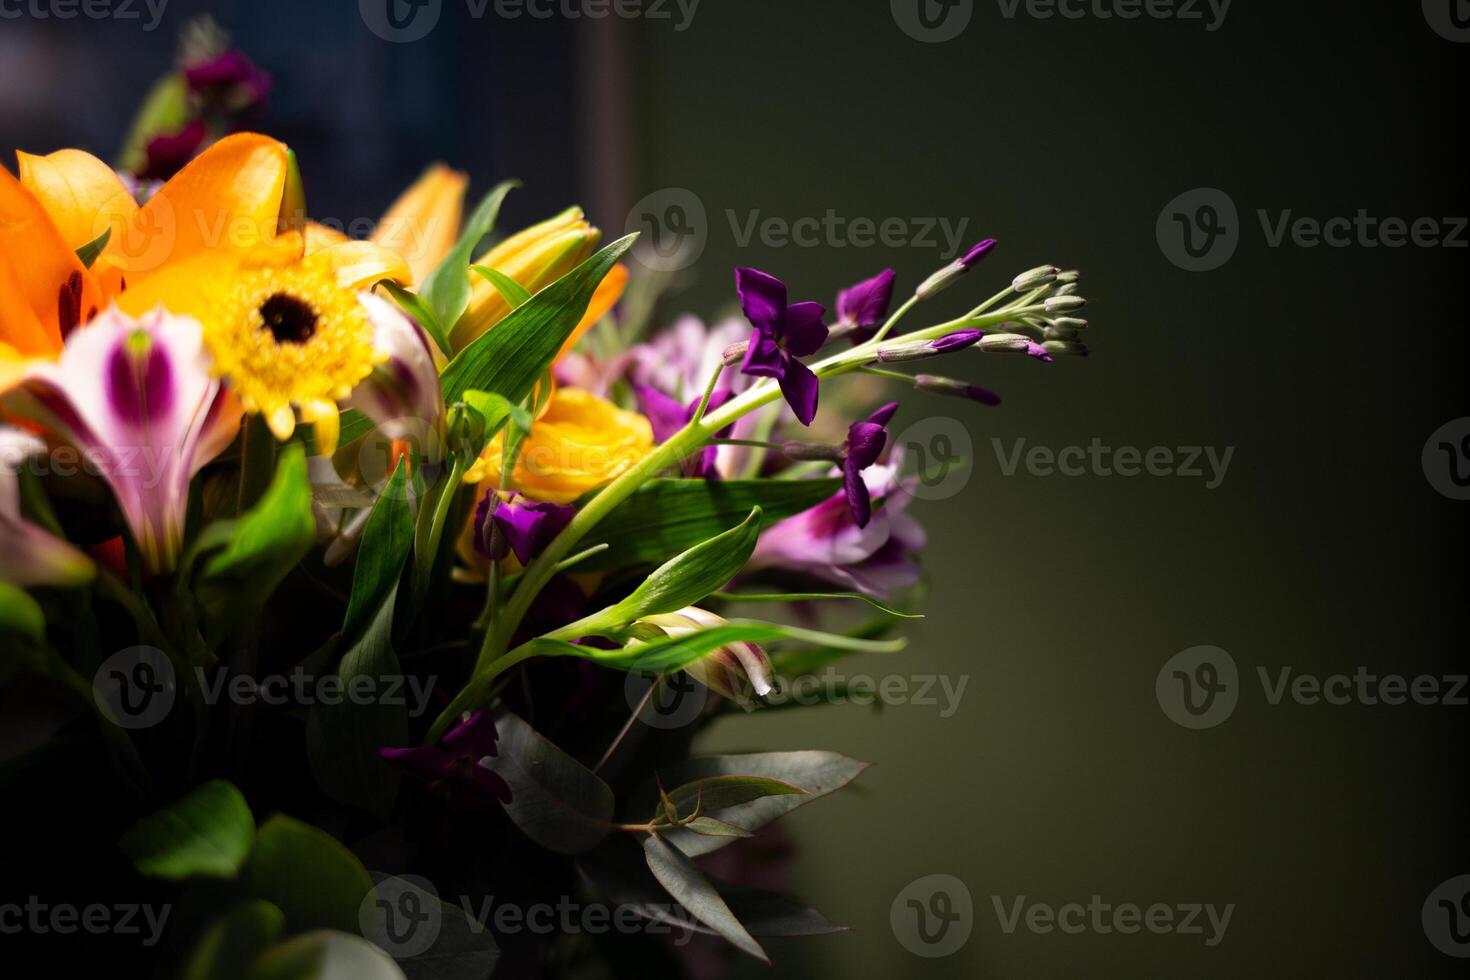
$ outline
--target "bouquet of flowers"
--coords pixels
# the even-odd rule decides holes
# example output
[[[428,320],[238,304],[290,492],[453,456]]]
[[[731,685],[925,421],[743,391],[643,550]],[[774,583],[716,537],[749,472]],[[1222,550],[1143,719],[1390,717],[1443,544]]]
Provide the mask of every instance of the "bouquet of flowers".
[[[711,329],[692,318],[650,333],[652,277],[629,277],[634,236],[607,243],[577,208],[505,237],[497,233],[507,182],[463,214],[467,176],[436,164],[391,207],[369,241],[312,223],[295,157],[280,141],[247,131],[219,138],[185,115],[189,158],[163,183],[141,178],[180,148],[170,132],[134,142],[145,150],[130,174],[75,149],[19,157],[17,176],[0,167],[0,662],[8,715],[27,702],[27,743],[4,759],[0,785],[24,809],[29,853],[6,857],[18,880],[70,881],[34,842],[65,837],[114,895],[149,896],[180,910],[139,957],[155,975],[198,977],[477,977],[534,972],[597,975],[636,954],[644,976],[730,949],[764,960],[763,937],[828,933],[841,928],[790,898],[750,884],[783,844],[771,822],[851,783],[865,766],[830,750],[696,756],[690,742],[712,718],[747,710],[845,655],[899,649],[925,537],[906,509],[912,479],[889,436],[897,401],[849,409],[855,390],[916,389],[994,407],[995,393],[907,366],[966,351],[1052,359],[1085,353],[1076,273],[1036,267],[960,316],[916,325],[930,298],[969,279],[996,244],[980,242],[897,301],[891,270],[842,291],[832,316],[764,270],[735,270],[741,318]],[[190,78],[206,91],[264,92],[253,66],[220,51]],[[537,928],[529,911],[559,899],[615,909],[603,928]],[[41,792],[64,775],[80,773],[87,788]],[[81,803],[89,833],[72,837]]]

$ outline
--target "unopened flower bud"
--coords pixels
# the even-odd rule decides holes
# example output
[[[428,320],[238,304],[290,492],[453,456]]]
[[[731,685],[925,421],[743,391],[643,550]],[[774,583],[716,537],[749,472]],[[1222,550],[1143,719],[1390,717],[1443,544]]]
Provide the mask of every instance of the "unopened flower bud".
[[[1013,289],[1017,292],[1027,292],[1055,281],[1060,271],[1057,267],[1045,265],[1027,271],[1013,280]]]
[[[1058,287],[1052,295],[1059,296],[1073,295],[1077,293],[1079,286],[1077,283],[1068,283]]]
[[[1079,310],[1086,306],[1087,302],[1083,297],[1072,295],[1050,297],[1044,301],[1043,305],[1047,313],[1067,313]]]
[[[711,690],[739,704],[748,711],[755,707],[755,697],[762,699],[774,690],[774,674],[769,658],[763,648],[753,642],[741,641],[728,644],[684,667],[685,672]],[[723,618],[696,607],[687,607],[677,612],[646,617],[639,622],[658,626],[671,638],[727,625]]]
[[[724,366],[729,367],[741,364],[746,356],[749,349],[749,342],[745,341],[728,346],[723,352],[721,360]]]
[[[1075,330],[1085,329],[1088,325],[1088,321],[1084,319],[1073,318],[1069,317],[1060,317],[1050,321],[1049,325],[1054,327]]]
[[[992,239],[987,239],[976,244],[956,260],[927,279],[916,289],[916,295],[921,299],[927,299],[946,289],[993,251],[998,243]]]
[[[782,445],[782,452],[787,458],[798,461],[825,461],[838,463],[842,461],[843,455],[841,447],[825,444],[794,442],[787,442]]]
[[[953,379],[930,375],[919,375],[915,377],[916,390],[944,396],[963,398],[984,405],[992,407],[999,405],[1001,401],[1000,396],[994,392],[984,388]]]
[[[1048,355],[1063,356],[1087,356],[1089,352],[1087,347],[1080,341],[1059,339],[1049,339],[1042,345]]]
[[[1058,274],[1056,280],[1059,284],[1066,285],[1074,285],[1080,280],[1080,272],[1077,270],[1067,270]]]
[[[985,336],[985,331],[969,328],[951,333],[933,340],[902,342],[880,345],[877,352],[879,361],[886,363],[894,363],[917,360],[940,355],[963,349],[972,346]]]

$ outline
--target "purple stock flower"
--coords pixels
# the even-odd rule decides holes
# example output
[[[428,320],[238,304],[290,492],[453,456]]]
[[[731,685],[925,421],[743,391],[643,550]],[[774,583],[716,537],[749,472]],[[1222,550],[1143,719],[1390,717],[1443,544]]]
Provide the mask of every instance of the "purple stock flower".
[[[433,783],[462,784],[504,803],[511,803],[511,791],[504,779],[486,766],[486,760],[497,755],[498,735],[491,712],[486,708],[465,716],[460,723],[442,738],[443,747],[379,748],[380,756]]]
[[[874,335],[878,326],[886,319],[891,304],[896,276],[895,270],[887,269],[875,277],[865,280],[839,292],[837,299],[837,312],[840,325],[852,328],[851,338],[855,344],[864,343]]]
[[[687,406],[650,386],[635,385],[634,389],[639,399],[644,414],[649,420],[656,443],[663,443],[685,427],[693,418],[701,399],[695,398]],[[692,462],[686,475],[695,479],[720,479],[720,473],[716,464],[720,447],[711,444],[691,458]],[[713,393],[707,410],[715,410],[733,397],[733,393],[725,388]],[[727,438],[733,428],[733,424],[716,434],[717,438]]]
[[[993,239],[986,239],[974,245],[958,260],[960,265],[968,270],[985,258],[999,243]]]
[[[826,341],[829,330],[822,321],[826,309],[820,304],[812,302],[789,304],[787,286],[775,277],[751,268],[740,268],[735,275],[743,313],[755,328],[741,371],[750,376],[776,378],[786,400],[801,423],[809,426],[816,415],[819,395],[819,383],[816,375],[798,359],[816,353]]]
[[[967,348],[976,345],[985,335],[985,331],[979,329],[969,328],[947,334],[933,341],[932,346],[937,353],[947,353]]]
[[[249,107],[264,100],[271,90],[272,82],[270,75],[258,67],[241,50],[231,48],[211,59],[194,63],[185,68],[184,75],[189,88],[196,92],[219,92],[225,95],[234,111]]]
[[[528,501],[518,493],[512,492],[504,497],[491,490],[477,507],[474,522],[474,546],[479,553],[491,561],[500,561],[513,552],[521,565],[527,565],[538,556],[575,516],[576,508],[570,505]]]
[[[865,528],[872,518],[871,495],[861,472],[876,463],[887,443],[886,426],[898,409],[898,403],[889,403],[878,410],[866,420],[854,423],[849,427],[849,435],[843,456],[844,494],[857,527]]]

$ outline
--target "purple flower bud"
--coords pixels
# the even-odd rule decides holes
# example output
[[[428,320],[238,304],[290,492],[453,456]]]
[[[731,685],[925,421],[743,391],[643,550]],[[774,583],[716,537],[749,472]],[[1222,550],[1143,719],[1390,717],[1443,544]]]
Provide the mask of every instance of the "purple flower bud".
[[[986,239],[972,246],[959,260],[959,264],[968,270],[977,264],[990,254],[998,244],[998,240]]]
[[[927,279],[915,292],[920,299],[927,299],[946,289],[992,252],[998,244],[996,240],[987,239],[971,247],[965,254]]]
[[[474,546],[479,553],[491,561],[500,561],[513,552],[521,565],[527,565],[545,549],[575,516],[576,510],[573,506],[542,502],[530,502],[514,492],[505,497],[492,491],[477,506],[474,523]]]
[[[985,331],[972,328],[958,331],[943,336],[932,342],[933,349],[939,353],[947,353],[967,348],[976,344],[985,336]]]

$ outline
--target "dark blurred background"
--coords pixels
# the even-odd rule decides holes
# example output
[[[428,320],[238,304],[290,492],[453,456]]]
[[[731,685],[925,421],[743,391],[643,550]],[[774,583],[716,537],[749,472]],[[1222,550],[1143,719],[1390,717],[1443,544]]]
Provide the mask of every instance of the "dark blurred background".
[[[694,197],[698,258],[665,311],[716,314],[731,301],[731,267],[754,264],[788,280],[796,298],[829,301],[839,287],[892,265],[907,288],[950,257],[941,240],[884,248],[825,233],[819,248],[742,235],[750,217],[800,218],[943,219],[1003,245],[942,308],[960,310],[1042,261],[1083,269],[1092,357],[1051,364],[981,355],[945,367],[1005,394],[998,410],[906,395],[897,430],[927,413],[957,420],[973,445],[963,493],[914,504],[929,529],[927,619],[906,653],[845,664],[849,672],[969,678],[956,713],[916,704],[774,712],[723,722],[708,742],[719,749],[824,747],[875,762],[862,787],[796,813],[793,889],[855,934],[772,944],[777,976],[1450,976],[1457,961],[1433,948],[1420,909],[1439,883],[1467,872],[1463,705],[1271,704],[1256,673],[1463,675],[1463,504],[1435,490],[1420,459],[1430,433],[1470,412],[1461,379],[1466,345],[1458,296],[1468,234],[1440,247],[1272,244],[1258,216],[1431,218],[1447,238],[1467,211],[1457,139],[1468,48],[1439,33],[1463,2],[1342,5],[1328,0],[1188,6],[1197,19],[1100,17],[1119,3],[1073,4],[1076,20],[986,0],[949,6],[918,0],[708,0],[643,6],[642,17],[510,17],[454,0],[414,9],[440,18],[423,37],[384,40],[355,3],[170,1],[154,31],[138,21],[12,17],[0,19],[0,148],[118,147],[138,98],[169,63],[177,32],[192,15],[209,11],[277,81],[262,127],[298,150],[316,217],[373,218],[428,161],[442,158],[473,174],[472,196],[508,175],[528,182],[506,208],[506,225],[530,223],[576,199],[611,233]],[[1060,449],[1099,440],[1110,447],[1234,447],[1225,479],[1005,474],[991,440]],[[1005,931],[995,904],[1090,902],[1235,905],[1222,942],[1199,935]],[[1154,681],[1173,655],[1201,644],[1225,649],[1239,668],[1238,706],[1222,725],[1190,731],[1164,713]],[[1195,188],[1220,188],[1237,207],[1235,255],[1213,272],[1180,269],[1155,234],[1167,204]],[[935,873],[963,882],[974,909],[968,940],[946,958],[920,959],[903,939],[906,887]]]

